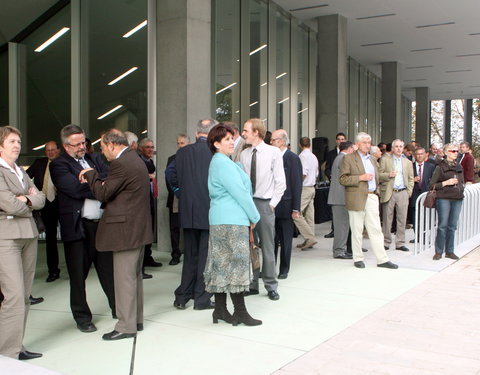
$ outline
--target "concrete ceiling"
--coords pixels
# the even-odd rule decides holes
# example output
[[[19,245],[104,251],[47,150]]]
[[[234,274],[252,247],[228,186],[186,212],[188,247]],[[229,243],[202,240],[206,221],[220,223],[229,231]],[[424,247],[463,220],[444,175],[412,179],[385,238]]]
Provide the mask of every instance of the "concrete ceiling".
[[[415,87],[430,87],[430,99],[480,98],[480,24],[478,17],[480,6],[480,0],[307,0],[275,0],[276,3],[316,30],[316,17],[334,14],[340,14],[347,18],[348,30],[348,54],[376,74],[381,76],[381,62],[399,61],[401,67],[401,79],[402,93],[412,99],[415,98]],[[430,27],[418,26],[444,24]]]

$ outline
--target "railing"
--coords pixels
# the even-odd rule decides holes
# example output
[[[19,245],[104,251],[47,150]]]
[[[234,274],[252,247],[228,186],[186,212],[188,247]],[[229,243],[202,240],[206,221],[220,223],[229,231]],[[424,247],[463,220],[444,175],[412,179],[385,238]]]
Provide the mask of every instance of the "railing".
[[[455,236],[455,246],[462,243],[479,234],[480,234],[480,183],[475,184],[466,185],[464,192],[464,199]],[[415,240],[414,253],[416,254],[434,248],[435,242],[437,223],[437,214],[436,209],[430,209],[423,206],[427,193],[423,193],[418,198],[416,202],[415,225]]]

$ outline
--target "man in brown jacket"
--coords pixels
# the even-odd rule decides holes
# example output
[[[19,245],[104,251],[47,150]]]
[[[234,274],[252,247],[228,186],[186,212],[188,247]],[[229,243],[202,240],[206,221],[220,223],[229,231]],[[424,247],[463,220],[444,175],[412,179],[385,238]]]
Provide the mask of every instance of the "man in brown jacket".
[[[128,143],[123,133],[115,129],[111,129],[102,136],[101,143],[102,154],[111,162],[108,177],[102,181],[95,170],[91,169],[82,170],[79,176],[81,182],[87,182],[97,200],[104,202],[104,212],[99,224],[96,239],[96,246],[99,251],[113,251],[116,312],[119,319],[113,331],[103,335],[103,340],[117,340],[136,336],[136,332],[143,329],[143,286],[142,275],[143,245],[153,242],[151,227],[151,219],[149,202],[150,184],[147,168],[144,163],[133,150],[127,147]]]
[[[369,152],[371,145],[371,137],[366,133],[360,132],[356,138],[356,143],[358,151],[345,156],[340,167],[340,182],[345,188],[345,205],[349,215],[349,219],[352,236],[352,249],[354,264],[356,268],[365,268],[364,259],[364,255],[362,251],[362,236],[364,225],[367,230],[369,237],[372,249],[377,259],[377,266],[386,268],[395,269],[399,267],[390,261],[384,250],[383,245],[384,240],[379,215],[379,209],[378,190],[380,179],[377,163],[371,156]]]

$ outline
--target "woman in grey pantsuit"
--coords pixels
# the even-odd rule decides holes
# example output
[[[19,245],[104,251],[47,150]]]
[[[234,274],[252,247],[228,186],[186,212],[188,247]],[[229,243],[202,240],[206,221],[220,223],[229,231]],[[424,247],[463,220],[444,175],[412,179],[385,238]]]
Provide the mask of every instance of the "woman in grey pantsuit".
[[[28,359],[40,357],[41,354],[27,351],[22,345],[26,320],[30,304],[29,298],[33,282],[36,264],[38,231],[31,211],[41,209],[45,202],[45,195],[38,191],[26,173],[16,163],[21,147],[20,133],[16,128],[9,126],[2,126],[0,130],[0,289],[4,297],[0,309],[0,354],[11,358]]]

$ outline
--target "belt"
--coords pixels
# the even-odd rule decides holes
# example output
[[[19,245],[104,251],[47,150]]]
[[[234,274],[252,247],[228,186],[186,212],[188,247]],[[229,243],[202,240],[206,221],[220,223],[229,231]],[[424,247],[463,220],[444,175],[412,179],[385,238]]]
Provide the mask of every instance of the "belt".
[[[368,194],[375,194],[375,191],[371,191],[371,193],[369,190]]]
[[[403,189],[393,189],[393,192],[400,192],[406,190],[406,188],[401,188]]]
[[[97,223],[101,220],[99,219],[92,219],[82,218],[82,220],[89,222]]]

